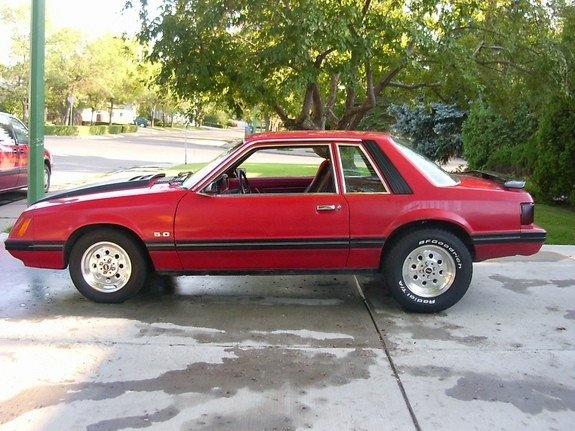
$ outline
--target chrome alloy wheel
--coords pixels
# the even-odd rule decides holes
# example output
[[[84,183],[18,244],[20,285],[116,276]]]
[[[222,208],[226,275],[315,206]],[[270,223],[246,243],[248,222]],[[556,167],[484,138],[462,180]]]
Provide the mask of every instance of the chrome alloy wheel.
[[[433,245],[426,245],[414,249],[406,258],[402,267],[402,275],[408,289],[415,295],[426,298],[431,298],[439,296],[450,288],[454,280],[456,273],[456,265],[454,259],[448,251],[441,247]]]
[[[94,244],[86,250],[81,259],[81,269],[84,280],[94,289],[100,292],[107,293],[115,292],[123,288],[130,279],[132,270],[132,265],[128,254],[123,248],[112,242],[99,242]]]

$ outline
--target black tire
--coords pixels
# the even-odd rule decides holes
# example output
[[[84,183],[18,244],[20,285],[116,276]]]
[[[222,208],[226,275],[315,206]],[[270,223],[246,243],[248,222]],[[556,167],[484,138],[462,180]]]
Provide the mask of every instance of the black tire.
[[[51,182],[51,170],[49,165],[45,163],[44,166],[44,191],[46,194],[49,190]]]
[[[470,285],[473,271],[472,258],[469,251],[465,245],[458,237],[447,231],[429,228],[416,230],[407,234],[394,243],[384,256],[382,268],[386,286],[393,297],[405,310],[426,313],[432,313],[444,310],[454,305],[464,296]]]
[[[149,270],[147,260],[140,247],[130,236],[112,229],[100,229],[81,236],[74,245],[71,251],[69,263],[69,270],[73,283],[80,293],[90,300],[101,303],[121,303],[137,294],[147,281]]]

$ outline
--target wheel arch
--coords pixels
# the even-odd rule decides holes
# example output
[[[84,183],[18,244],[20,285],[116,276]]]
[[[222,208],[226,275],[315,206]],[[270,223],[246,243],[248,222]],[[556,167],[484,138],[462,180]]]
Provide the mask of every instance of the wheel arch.
[[[78,239],[88,233],[101,229],[109,229],[126,235],[140,245],[144,253],[149,268],[153,270],[154,268],[149,252],[143,240],[132,230],[125,226],[113,224],[104,224],[96,224],[83,226],[72,233],[66,242],[64,252],[65,265],[68,266],[71,252]]]
[[[414,230],[425,229],[442,229],[458,237],[464,244],[469,251],[473,260],[475,261],[476,255],[472,239],[468,232],[461,226],[455,223],[443,220],[426,219],[407,223],[398,227],[386,238],[380,258],[380,269],[383,262],[386,250],[390,248],[406,234]]]

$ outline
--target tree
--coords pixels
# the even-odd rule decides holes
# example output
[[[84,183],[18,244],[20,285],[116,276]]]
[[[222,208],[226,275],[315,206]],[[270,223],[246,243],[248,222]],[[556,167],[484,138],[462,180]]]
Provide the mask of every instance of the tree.
[[[0,64],[0,109],[17,114],[26,121],[28,113],[28,91],[30,70],[29,65],[29,21],[27,11],[27,7],[22,6],[17,8],[7,7],[0,10],[0,17],[4,28],[10,35],[10,46],[3,47],[6,64]]]
[[[472,105],[467,118],[463,126],[464,155],[470,168],[489,170],[516,175],[528,176],[533,173],[534,164],[537,156],[533,142],[533,136],[539,126],[536,117],[530,110],[528,105],[521,100],[515,102],[515,107],[504,115],[492,105],[478,98]]]
[[[262,104],[277,114],[288,128],[322,129],[326,127],[352,130],[377,103],[377,98],[392,86],[411,88],[438,84],[427,80],[406,84],[395,80],[403,70],[416,70],[420,65],[418,55],[425,55],[425,47],[432,37],[416,24],[426,11],[423,6],[436,3],[422,0],[410,2],[411,9],[402,3],[365,0],[307,0],[295,1],[239,0],[234,2],[217,0],[163,0],[160,16],[153,18],[147,14],[147,0],[140,0],[142,23],[140,40],[151,46],[150,58],[162,65],[161,81],[170,84],[181,97],[210,93],[213,99],[222,100],[235,111]]]
[[[462,153],[461,127],[466,114],[456,106],[437,103],[426,106],[421,99],[413,108],[406,105],[391,105],[388,112],[397,119],[393,129],[402,136],[409,139],[417,151],[431,159],[445,164],[449,159]]]
[[[106,35],[88,42],[78,33],[67,28],[52,35],[47,44],[46,67],[47,101],[48,112],[53,116],[58,115],[63,123],[71,117],[72,99],[79,108],[86,107],[95,110],[107,108],[112,110],[115,105],[134,102],[146,92],[143,69],[138,52],[139,48],[135,41],[126,40],[110,35]]]
[[[537,152],[538,156],[535,165],[535,171],[533,177],[538,189],[541,198],[546,201],[563,200],[575,201],[575,113],[573,101],[565,97],[561,97],[554,101],[553,106],[547,111],[546,116],[542,119],[541,124],[536,136]]]
[[[148,91],[146,87],[149,76],[146,72],[147,64],[143,61],[140,47],[136,40],[126,40],[108,34],[94,40],[88,39],[77,30],[68,28],[54,30],[47,16],[45,55],[46,107],[48,120],[58,123],[66,123],[72,119],[72,111],[73,105],[78,108],[88,107],[94,109],[112,108],[113,104],[132,103],[145,97]],[[26,119],[29,78],[29,46],[30,6],[18,7],[1,7],[0,11],[3,27],[8,30],[10,37],[10,46],[6,46],[2,52],[4,64],[0,64],[0,109],[14,113]]]
[[[46,107],[48,114],[48,120],[58,123],[68,124],[72,118],[73,102],[78,97],[85,78],[88,74],[88,60],[86,54],[86,45],[80,32],[70,29],[63,29],[47,36],[46,44],[46,65],[45,69],[46,91]]]

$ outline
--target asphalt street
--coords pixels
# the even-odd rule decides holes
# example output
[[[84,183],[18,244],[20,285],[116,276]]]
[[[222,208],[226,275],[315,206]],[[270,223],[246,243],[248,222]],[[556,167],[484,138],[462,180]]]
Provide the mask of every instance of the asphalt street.
[[[463,300],[447,311],[427,316],[402,312],[374,277],[334,276],[157,277],[146,291],[122,305],[101,305],[86,300],[75,290],[67,272],[26,268],[4,250],[5,233],[0,234],[0,382],[0,431],[9,430],[281,430],[572,430],[575,416],[575,246],[545,246],[536,256],[499,259],[476,264],[472,285]],[[0,206],[1,221],[8,226],[24,207],[21,199]]]

